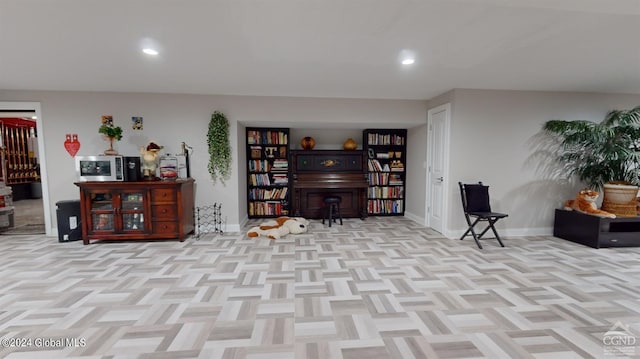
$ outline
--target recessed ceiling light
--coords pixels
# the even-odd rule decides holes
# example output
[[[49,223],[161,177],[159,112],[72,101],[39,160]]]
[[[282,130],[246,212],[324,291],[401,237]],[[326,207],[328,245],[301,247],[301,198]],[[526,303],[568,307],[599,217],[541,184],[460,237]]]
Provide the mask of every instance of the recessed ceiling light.
[[[142,51],[146,54],[155,56],[159,54],[160,53],[156,50],[151,48],[144,48]]]
[[[403,59],[401,63],[404,65],[410,65],[415,63],[415,60],[412,58],[405,58],[407,59]]]
[[[37,115],[36,117],[35,115],[31,117],[33,120],[37,120]]]

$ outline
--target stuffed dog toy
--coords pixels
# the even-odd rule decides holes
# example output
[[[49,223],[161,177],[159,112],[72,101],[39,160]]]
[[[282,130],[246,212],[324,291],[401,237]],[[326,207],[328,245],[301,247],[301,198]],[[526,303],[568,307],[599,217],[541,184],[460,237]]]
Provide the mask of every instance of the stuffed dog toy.
[[[274,240],[286,235],[290,233],[295,234],[307,233],[309,221],[300,217],[279,217],[277,218],[266,222],[249,230],[247,234],[250,237],[255,237],[264,236]]]

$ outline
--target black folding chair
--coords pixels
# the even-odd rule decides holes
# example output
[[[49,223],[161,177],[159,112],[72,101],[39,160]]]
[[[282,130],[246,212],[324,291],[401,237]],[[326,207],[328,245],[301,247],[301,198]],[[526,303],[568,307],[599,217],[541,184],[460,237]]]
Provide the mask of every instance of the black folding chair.
[[[494,225],[499,219],[508,217],[508,214],[493,212],[491,211],[489,193],[489,187],[484,185],[480,181],[476,184],[464,184],[459,182],[460,191],[461,195],[464,214],[469,227],[459,240],[463,240],[470,233],[473,237],[478,247],[482,249],[479,239],[490,229],[492,230],[501,247],[505,247]],[[487,227],[478,235],[473,227],[480,222],[488,222]],[[472,222],[470,217],[474,217],[476,219]]]

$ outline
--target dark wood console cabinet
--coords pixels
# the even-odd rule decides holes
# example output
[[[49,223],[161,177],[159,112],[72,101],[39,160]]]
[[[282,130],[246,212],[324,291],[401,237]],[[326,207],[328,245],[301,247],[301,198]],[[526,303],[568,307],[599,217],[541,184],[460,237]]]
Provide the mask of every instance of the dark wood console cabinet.
[[[585,245],[595,248],[608,247],[630,247],[640,246],[640,217],[603,218],[574,211],[570,211],[562,209],[556,209],[555,214],[553,235],[557,237]]]
[[[94,240],[175,239],[182,241],[194,230],[194,179],[181,179],[174,181],[109,182],[79,182],[75,183],[80,189],[81,217],[83,241],[85,245]]]

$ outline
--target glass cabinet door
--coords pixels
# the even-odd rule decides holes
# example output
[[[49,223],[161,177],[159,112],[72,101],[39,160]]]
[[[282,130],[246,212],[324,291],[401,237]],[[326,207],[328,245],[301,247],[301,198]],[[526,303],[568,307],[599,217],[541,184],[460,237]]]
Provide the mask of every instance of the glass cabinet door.
[[[90,203],[92,224],[93,230],[106,231],[114,231],[114,212],[113,195],[109,192],[94,192],[90,194]]]
[[[144,231],[144,216],[143,212],[144,196],[144,191],[126,191],[121,194],[121,209],[123,229],[125,231]]]

